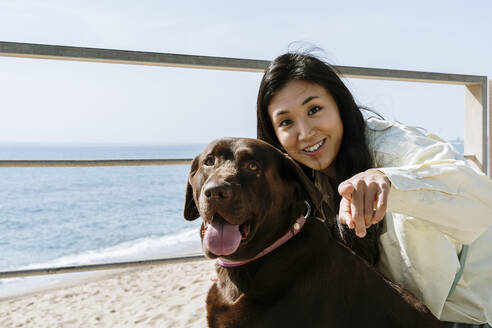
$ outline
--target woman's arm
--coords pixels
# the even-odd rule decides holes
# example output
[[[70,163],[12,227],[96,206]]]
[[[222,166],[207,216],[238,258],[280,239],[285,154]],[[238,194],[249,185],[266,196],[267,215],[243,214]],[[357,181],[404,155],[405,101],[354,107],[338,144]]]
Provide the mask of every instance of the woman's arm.
[[[369,145],[373,152],[376,167],[387,177],[391,184],[390,193],[384,194],[382,202],[386,205],[385,210],[403,214],[424,220],[452,238],[462,243],[469,244],[492,224],[492,183],[490,179],[467,164],[462,155],[456,152],[453,147],[434,136],[425,134],[417,129],[390,122],[375,120],[368,120],[368,137]],[[347,196],[342,184],[338,190],[344,197],[340,206],[341,212],[345,208],[347,212],[354,212],[354,204],[351,200],[354,196],[354,192]],[[372,177],[362,178],[362,183],[368,186]],[[354,220],[356,228],[361,229],[361,218]],[[367,192],[354,197],[363,198],[367,204]],[[364,206],[358,205],[359,213],[364,213]],[[354,176],[349,182],[353,185]]]
[[[392,185],[388,200],[388,211],[408,215],[425,221],[460,243],[467,244],[471,243],[492,224],[492,182],[486,175],[477,172],[467,165],[464,161],[448,160],[433,161],[429,160],[422,164],[404,167],[380,168],[391,181]]]

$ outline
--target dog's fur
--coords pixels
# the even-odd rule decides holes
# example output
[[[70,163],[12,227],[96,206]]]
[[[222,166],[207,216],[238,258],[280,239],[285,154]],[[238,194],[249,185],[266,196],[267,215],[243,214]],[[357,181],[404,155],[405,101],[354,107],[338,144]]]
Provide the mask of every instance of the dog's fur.
[[[209,327],[441,327],[441,324],[423,304],[407,291],[387,280],[365,261],[336,239],[324,223],[314,218],[308,218],[300,232],[286,243],[269,254],[245,265],[227,268],[217,265],[218,281],[211,286],[206,301]],[[253,139],[225,138],[211,143],[193,161],[188,178],[184,214],[187,221],[202,217],[202,244],[205,255],[210,258],[218,257],[203,244],[203,229],[215,218],[241,227],[241,231],[246,231],[237,249],[233,253],[221,257],[229,260],[238,261],[252,258],[287,232],[296,220],[306,212],[306,200],[319,211],[320,194],[295,162],[265,142]]]

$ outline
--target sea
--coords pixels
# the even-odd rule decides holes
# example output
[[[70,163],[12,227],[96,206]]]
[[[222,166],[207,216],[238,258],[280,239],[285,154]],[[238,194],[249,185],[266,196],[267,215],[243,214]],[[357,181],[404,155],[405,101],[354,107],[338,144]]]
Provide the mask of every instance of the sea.
[[[188,221],[183,218],[184,197],[189,165],[100,167],[0,168],[0,272],[152,259],[200,254],[199,220]],[[0,144],[0,160],[84,160],[115,159],[191,159],[201,151],[205,144],[167,145],[90,144],[24,144]],[[59,283],[63,279],[74,274],[35,277],[0,279],[0,297],[25,292],[31,289]]]
[[[200,220],[188,221],[183,218],[184,197],[189,165],[170,165],[164,166],[98,167],[0,168],[0,272],[106,263],[174,257],[201,254],[199,231]],[[205,144],[168,145],[89,144],[0,144],[0,160],[83,160],[114,159],[191,159],[203,149]],[[0,279],[0,298],[26,292],[43,287],[55,286],[67,279],[82,275],[78,273],[35,277]],[[463,142],[457,139],[451,143],[463,154]]]

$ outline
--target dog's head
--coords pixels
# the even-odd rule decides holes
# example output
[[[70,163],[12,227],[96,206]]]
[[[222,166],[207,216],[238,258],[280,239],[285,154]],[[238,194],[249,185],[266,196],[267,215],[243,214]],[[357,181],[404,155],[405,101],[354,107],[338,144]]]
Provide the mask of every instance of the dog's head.
[[[299,167],[292,159],[265,142],[256,139],[234,138],[224,138],[212,142],[193,160],[188,177],[185,200],[184,217],[188,220],[193,220],[201,216],[203,220],[201,232],[203,250],[206,256],[213,258],[220,256],[233,260],[242,260],[253,256],[272,243],[287,231],[296,219],[307,212],[304,201],[308,201],[315,209],[319,209],[320,193]]]

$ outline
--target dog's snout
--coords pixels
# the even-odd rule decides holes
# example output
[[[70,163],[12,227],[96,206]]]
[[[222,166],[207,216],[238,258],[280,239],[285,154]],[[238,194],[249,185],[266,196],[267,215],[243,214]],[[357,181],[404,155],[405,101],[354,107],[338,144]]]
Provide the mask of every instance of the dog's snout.
[[[209,182],[205,187],[204,192],[205,196],[209,199],[223,200],[227,200],[231,198],[232,194],[232,190],[230,185],[226,184],[222,184],[215,182]]]

